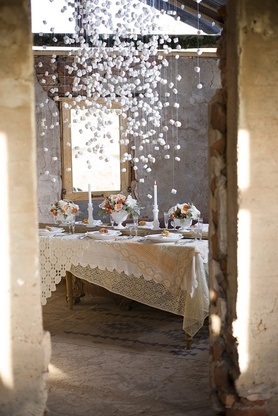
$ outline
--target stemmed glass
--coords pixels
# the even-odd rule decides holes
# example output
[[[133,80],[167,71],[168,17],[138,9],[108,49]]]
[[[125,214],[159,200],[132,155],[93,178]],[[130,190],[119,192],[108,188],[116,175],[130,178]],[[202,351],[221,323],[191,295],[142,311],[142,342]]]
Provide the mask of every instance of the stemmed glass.
[[[139,216],[138,214],[134,214],[132,215],[133,221],[133,223],[135,231],[135,237],[137,237],[138,231],[138,222]]]
[[[172,222],[171,220],[171,224],[174,230],[177,231],[178,231],[179,227],[179,226],[178,222],[175,222],[174,218]]]
[[[199,217],[198,220],[199,235],[199,239],[202,240],[203,224],[203,218],[201,217]]]
[[[114,225],[114,221],[112,215],[110,215],[110,221],[112,228]]]
[[[164,219],[165,229],[168,229],[169,213],[168,212],[164,212]]]
[[[75,215],[72,215],[68,222],[69,235],[70,234],[74,234],[75,230]]]
[[[199,217],[198,220],[197,224],[195,226],[194,233],[195,239],[194,237],[195,241],[198,240],[202,240],[203,221],[203,218]]]

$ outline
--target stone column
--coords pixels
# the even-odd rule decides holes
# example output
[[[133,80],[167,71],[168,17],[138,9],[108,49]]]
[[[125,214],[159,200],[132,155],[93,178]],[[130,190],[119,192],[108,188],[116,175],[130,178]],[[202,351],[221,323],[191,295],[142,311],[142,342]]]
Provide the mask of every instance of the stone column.
[[[265,2],[258,0],[246,0],[242,2],[228,1],[226,22],[219,53],[223,88],[212,100],[210,108],[210,216],[211,223],[210,238],[211,338],[211,381],[213,389],[214,407],[219,413],[229,416],[273,416],[277,414],[277,334],[278,330],[277,297],[277,273],[276,254],[278,250],[278,225],[277,216],[278,194],[277,85],[278,4],[276,0]]]
[[[0,415],[27,416],[38,416],[44,413],[47,394],[45,383],[50,355],[50,340],[49,333],[44,333],[42,325],[42,310],[40,300],[40,277],[38,271],[37,195],[36,190],[36,160],[34,122],[34,86],[32,44],[29,0],[1,0],[0,5],[0,35],[1,39],[0,82],[0,160],[1,195],[0,235],[1,251],[1,284],[0,321],[1,340],[0,375]]]

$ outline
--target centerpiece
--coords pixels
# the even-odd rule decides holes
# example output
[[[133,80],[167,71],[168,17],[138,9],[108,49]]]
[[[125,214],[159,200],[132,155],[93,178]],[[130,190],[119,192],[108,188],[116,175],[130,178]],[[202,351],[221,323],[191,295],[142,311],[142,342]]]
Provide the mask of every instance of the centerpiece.
[[[71,201],[63,200],[59,200],[51,205],[50,208],[50,212],[54,215],[55,221],[56,222],[65,222],[68,224],[75,221],[75,216],[78,212],[79,210],[79,206]]]
[[[191,226],[193,218],[194,219],[198,219],[200,216],[200,212],[193,204],[189,203],[181,203],[183,204],[178,204],[170,208],[168,212],[169,214],[169,218],[173,219],[174,221],[175,227],[181,226],[181,229],[185,229]]]
[[[114,221],[119,225],[115,228],[120,229],[124,228],[122,223],[127,219],[128,215],[139,215],[140,211],[140,207],[137,200],[131,197],[131,195],[126,196],[120,193],[118,194],[113,194],[108,196],[99,206],[102,209],[108,214],[110,214]]]

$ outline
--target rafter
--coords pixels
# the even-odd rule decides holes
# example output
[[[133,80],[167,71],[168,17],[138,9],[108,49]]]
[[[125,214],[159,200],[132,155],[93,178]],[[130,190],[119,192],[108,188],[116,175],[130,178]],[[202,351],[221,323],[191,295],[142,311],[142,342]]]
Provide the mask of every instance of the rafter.
[[[215,13],[211,13],[212,17],[206,20],[202,17],[198,22],[197,13],[197,2],[190,0],[190,3],[193,3],[190,12],[178,6],[178,2],[181,5],[186,3],[186,1],[175,1],[171,0],[167,1],[159,0],[145,0],[144,2],[150,6],[154,7],[158,10],[165,10],[165,12],[176,12],[176,16],[179,16],[180,20],[181,21],[197,29],[198,28],[205,33],[210,34],[219,34],[220,30],[219,26],[212,26],[210,22],[214,21],[217,23],[219,22],[216,19],[218,14]]]
[[[222,18],[217,12],[218,9],[226,4],[228,0],[220,0],[216,1],[210,0],[204,0],[199,3],[199,10],[202,16],[202,19],[211,22],[215,22],[216,25],[222,27],[224,23]],[[190,11],[196,14],[197,4],[195,0],[168,0],[168,3],[174,6],[178,7],[182,9],[182,6],[184,6],[186,10]]]

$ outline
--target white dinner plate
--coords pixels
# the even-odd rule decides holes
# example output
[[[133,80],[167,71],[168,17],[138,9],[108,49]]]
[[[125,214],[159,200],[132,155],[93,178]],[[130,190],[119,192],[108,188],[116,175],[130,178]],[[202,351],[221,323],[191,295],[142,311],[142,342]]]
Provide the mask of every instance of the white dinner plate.
[[[138,228],[143,229],[152,229],[153,227],[153,222],[146,222],[146,224],[144,225],[138,225]]]
[[[39,236],[53,236],[53,235],[62,233],[66,230],[56,227],[51,227],[51,230],[45,229],[39,229]]]
[[[65,230],[60,228],[61,227],[56,227],[50,226],[49,229],[45,228],[39,228],[39,232],[47,232],[51,231],[56,232],[54,231],[58,232],[61,232]]]
[[[120,235],[121,235],[121,233],[120,231],[110,230],[107,229],[108,233],[102,233],[98,231],[88,232],[86,234],[89,238],[101,240],[109,240],[114,239]]]
[[[93,225],[86,224],[86,227],[89,227],[102,226],[102,221],[100,220],[94,220],[93,223]]]
[[[151,241],[153,242],[166,243],[171,242],[175,242],[183,238],[183,234],[169,233],[168,237],[162,234],[153,234],[146,236],[146,239]]]

